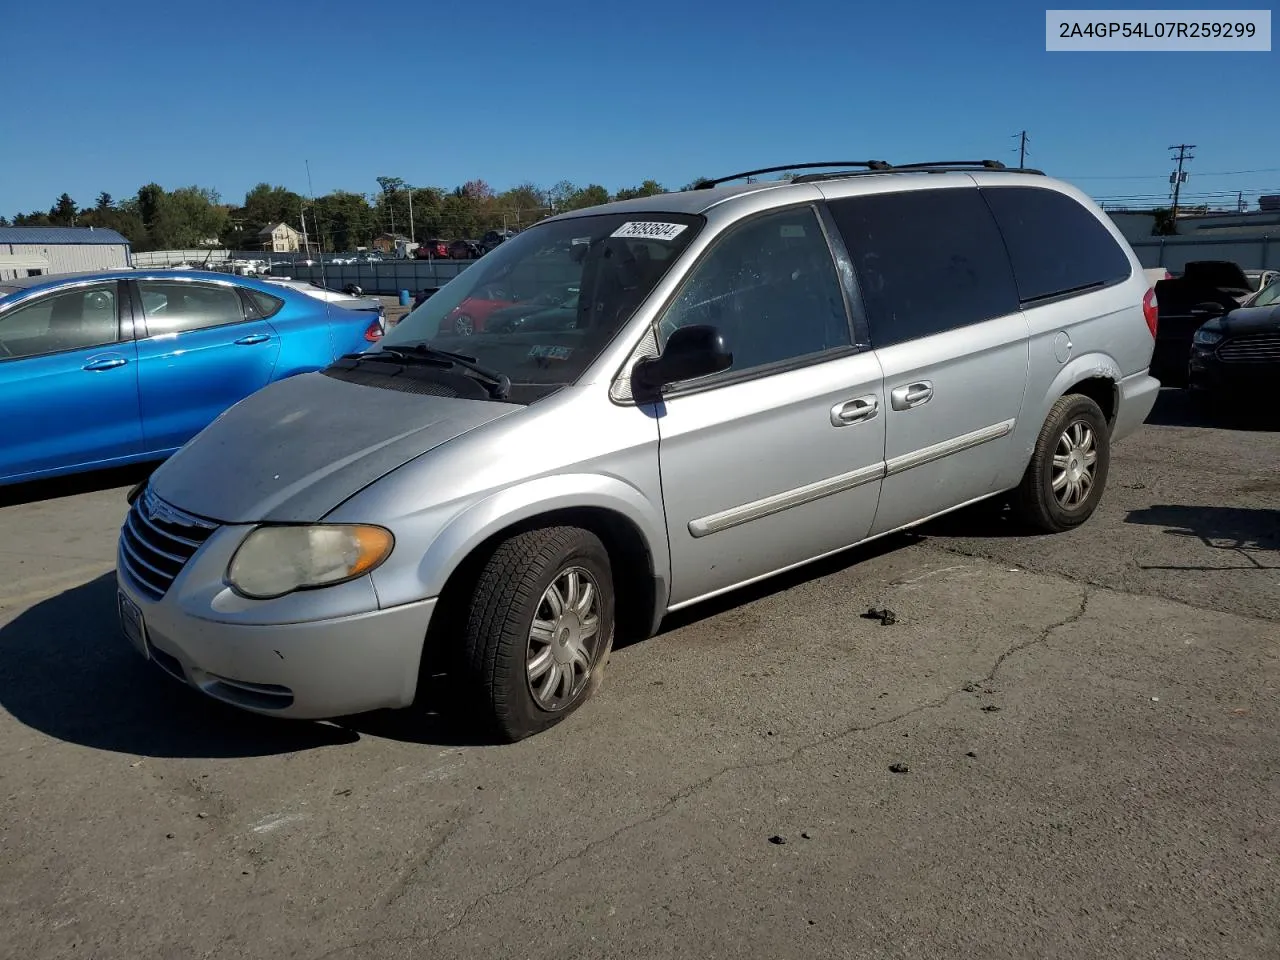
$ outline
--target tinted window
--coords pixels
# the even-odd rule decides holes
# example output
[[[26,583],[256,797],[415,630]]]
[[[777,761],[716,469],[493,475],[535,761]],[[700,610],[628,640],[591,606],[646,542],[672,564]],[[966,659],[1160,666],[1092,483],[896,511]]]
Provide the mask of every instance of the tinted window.
[[[149,336],[182,332],[244,321],[243,307],[236,289],[230,286],[210,285],[180,281],[138,281]]]
[[[882,347],[951,330],[1017,312],[1018,302],[1009,260],[993,218],[976,189],[932,189],[843,199],[830,202],[831,213],[845,241],[859,280],[873,345]]]
[[[1130,277],[1132,267],[1127,255],[1096,216],[1071,197],[1044,187],[987,187],[981,190],[995,215],[1013,261],[1020,299],[1025,303],[1121,281]]]
[[[245,289],[247,315],[251,319],[265,319],[274,315],[284,304],[283,300],[256,290]]]
[[[0,315],[0,360],[33,356],[105,345],[118,342],[118,317],[115,282],[84,287],[43,297],[27,305],[14,308]]]
[[[719,328],[734,356],[731,370],[735,372],[810,355],[851,344],[850,329],[833,259],[815,212],[808,207],[766,215],[731,229],[694,269],[659,324],[659,342],[662,346],[672,331],[682,326],[708,324]]]

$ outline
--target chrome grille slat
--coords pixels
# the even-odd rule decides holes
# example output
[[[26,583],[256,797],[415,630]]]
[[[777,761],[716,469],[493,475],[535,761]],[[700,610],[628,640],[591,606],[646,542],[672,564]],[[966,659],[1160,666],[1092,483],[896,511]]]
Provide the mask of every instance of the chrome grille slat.
[[[143,516],[139,516],[141,521],[149,530],[174,542],[193,548],[199,546],[200,542],[177,535],[165,530]]]
[[[153,545],[148,545],[148,548],[153,552],[181,565],[189,558],[166,552]],[[135,524],[135,517],[132,511],[127,515],[126,522],[126,526],[135,539],[141,541],[142,539]]]
[[[155,600],[162,598],[190,559],[217,527],[212,523],[174,508],[157,498],[149,487],[131,505],[120,533],[120,560],[125,572],[142,591]]]
[[[1231,338],[1222,343],[1216,351],[1219,360],[1228,363],[1263,363],[1280,361],[1280,333],[1263,333],[1259,334],[1248,334]]]

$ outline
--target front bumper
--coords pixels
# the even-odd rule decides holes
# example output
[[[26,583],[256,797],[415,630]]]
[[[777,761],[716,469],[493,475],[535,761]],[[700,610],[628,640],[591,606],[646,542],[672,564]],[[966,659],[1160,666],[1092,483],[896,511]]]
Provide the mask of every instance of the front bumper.
[[[1225,363],[1217,359],[1213,347],[1205,348],[1197,345],[1192,351],[1188,366],[1188,389],[1216,394],[1258,394],[1273,391],[1280,374],[1280,363]]]
[[[426,631],[437,600],[430,599],[386,609],[316,621],[266,625],[222,622],[194,617],[167,596],[154,602],[137,589],[125,572],[117,572],[118,589],[141,611],[143,637],[133,643],[140,653],[175,678],[216,699],[256,713],[301,719],[323,719],[350,715],[376,709],[407,707],[414,701]]]

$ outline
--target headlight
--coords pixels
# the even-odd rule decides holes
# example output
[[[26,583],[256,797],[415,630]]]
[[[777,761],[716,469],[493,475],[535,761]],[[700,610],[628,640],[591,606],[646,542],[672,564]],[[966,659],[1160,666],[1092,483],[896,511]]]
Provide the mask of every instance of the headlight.
[[[314,525],[310,526],[267,526],[256,528],[239,546],[228,567],[225,581],[237,594],[254,599],[271,599],[302,589],[332,585],[351,580],[373,570],[386,559],[395,544],[392,534],[382,527],[366,525]]]
[[[1193,343],[1204,346],[1211,346],[1219,342],[1223,339],[1223,334],[1217,331],[1200,328],[1193,334]]]

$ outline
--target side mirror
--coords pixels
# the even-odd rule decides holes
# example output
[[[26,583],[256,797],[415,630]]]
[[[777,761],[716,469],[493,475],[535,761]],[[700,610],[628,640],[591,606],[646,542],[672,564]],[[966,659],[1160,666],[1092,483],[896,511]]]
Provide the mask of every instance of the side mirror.
[[[729,368],[733,361],[733,354],[728,348],[722,335],[716,327],[707,325],[680,327],[671,334],[660,356],[642,361],[633,368],[633,381],[644,391],[657,391],[670,384],[709,375]]]
[[[1205,302],[1194,305],[1191,309],[1191,314],[1197,318],[1210,319],[1220,317],[1227,313],[1226,309],[1222,304],[1214,302]]]

